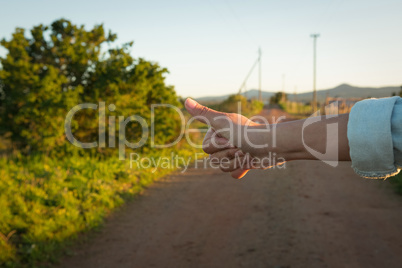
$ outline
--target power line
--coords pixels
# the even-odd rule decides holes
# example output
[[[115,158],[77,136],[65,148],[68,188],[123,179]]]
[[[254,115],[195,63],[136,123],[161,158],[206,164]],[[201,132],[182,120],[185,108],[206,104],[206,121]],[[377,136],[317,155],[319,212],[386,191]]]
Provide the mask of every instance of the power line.
[[[237,94],[241,94],[242,90],[245,86],[248,79],[259,62],[259,59],[257,59],[254,63],[246,77],[240,87],[238,92],[240,92]]]
[[[239,96],[241,94],[243,89],[245,88],[247,81],[257,65],[259,66],[259,100],[262,101],[262,97],[261,80],[261,59],[262,53],[261,48],[259,48],[258,53],[258,57],[252,66],[246,77],[240,87],[238,91]]]

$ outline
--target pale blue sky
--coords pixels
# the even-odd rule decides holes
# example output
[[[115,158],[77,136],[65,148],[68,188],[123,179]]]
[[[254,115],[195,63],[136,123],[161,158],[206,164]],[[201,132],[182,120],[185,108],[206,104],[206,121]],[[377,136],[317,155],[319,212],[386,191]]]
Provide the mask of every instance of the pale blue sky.
[[[348,83],[359,86],[381,86],[402,84],[402,0],[323,0],[231,1],[227,0],[181,1],[126,1],[122,0],[108,1],[99,0],[95,1],[52,1],[48,0],[26,1],[15,0],[9,1],[0,0],[1,11],[0,22],[0,37],[8,39],[16,27],[30,28],[41,23],[48,24],[61,17],[66,18],[77,24],[85,24],[88,29],[95,24],[104,23],[105,27],[117,33],[119,43],[134,40],[133,57],[142,57],[159,63],[170,70],[167,80],[169,84],[174,85],[179,95],[196,97],[210,95],[219,95],[236,92],[257,56],[258,46],[262,48],[262,89],[270,91],[282,90],[282,78],[285,73],[285,91],[293,92],[296,86],[298,92],[310,91],[312,87],[312,60],[313,42],[310,34],[316,32],[322,34],[318,41],[318,61],[317,85],[318,89],[330,88],[342,83]],[[247,88],[257,88],[259,83],[255,72],[247,84]],[[1,47],[0,55],[4,56],[5,50]]]

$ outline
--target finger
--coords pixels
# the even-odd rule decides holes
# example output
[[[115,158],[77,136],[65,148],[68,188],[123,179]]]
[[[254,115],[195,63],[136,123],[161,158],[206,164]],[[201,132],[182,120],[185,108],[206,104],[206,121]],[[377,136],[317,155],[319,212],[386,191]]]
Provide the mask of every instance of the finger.
[[[212,134],[212,135],[205,139],[203,143],[203,147],[202,147],[205,153],[212,154],[219,151],[231,148],[235,148],[234,147],[226,138],[220,137],[214,134]]]
[[[224,172],[231,172],[236,170],[240,168],[243,169],[247,169],[251,168],[249,163],[250,159],[249,155],[244,155],[243,152],[239,151],[235,153],[235,157],[232,159],[227,158],[223,158],[219,159],[219,165],[220,169]]]
[[[231,172],[231,176],[236,179],[240,179],[246,175],[249,170],[247,169],[245,170],[240,168],[238,169],[237,169]]]
[[[208,128],[208,129],[204,137],[203,142],[203,146],[209,143],[211,139],[215,132],[213,129],[214,128]]]
[[[224,149],[215,153],[214,153],[210,155],[210,159],[218,159],[219,161],[224,158],[230,160],[234,159],[237,152],[241,150],[238,148],[230,148],[228,149]]]
[[[187,98],[185,102],[185,106],[188,112],[199,121],[203,123],[207,124],[218,129],[219,129],[216,118],[221,117],[226,115],[225,113],[219,112],[204,106],[195,101],[190,98]]]
[[[221,158],[219,162],[220,166],[219,166],[222,171],[225,172],[232,172],[238,169],[248,170],[249,169],[256,169],[260,168],[258,161],[248,154],[245,154],[241,151],[239,151],[235,153],[235,157],[234,158],[230,160],[227,158]]]

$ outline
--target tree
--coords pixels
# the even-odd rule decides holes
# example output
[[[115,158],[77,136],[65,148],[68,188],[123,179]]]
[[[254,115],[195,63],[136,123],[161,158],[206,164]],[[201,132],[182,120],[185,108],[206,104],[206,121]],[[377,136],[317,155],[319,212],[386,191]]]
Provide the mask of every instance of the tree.
[[[246,116],[253,116],[257,114],[261,111],[263,107],[263,103],[257,100],[247,100],[247,98],[243,96],[238,94],[233,94],[235,95],[231,95],[219,105],[218,109],[229,113],[240,113]]]
[[[8,52],[5,58],[0,58],[0,88],[3,93],[0,102],[0,130],[1,134],[10,136],[15,148],[42,151],[49,151],[57,147],[65,147],[67,143],[64,133],[64,120],[68,111],[77,104],[86,102],[97,103],[102,101],[116,106],[115,116],[120,115],[129,116],[138,114],[150,121],[150,105],[154,103],[167,103],[178,105],[177,97],[173,87],[165,85],[165,75],[168,71],[157,64],[141,59],[135,59],[128,53],[134,42],[132,42],[105,51],[105,44],[112,44],[118,37],[110,31],[106,34],[103,25],[96,25],[89,31],[82,26],[78,26],[65,19],[54,21],[50,26],[39,25],[32,28],[28,38],[25,34],[25,29],[16,28],[10,40],[3,39],[0,43]],[[86,109],[77,113],[74,119],[74,135],[82,141],[96,140],[98,133],[98,123],[96,111]],[[179,118],[172,109],[163,113],[164,117],[169,119],[160,128],[159,138],[166,140],[173,139],[176,133]],[[129,136],[134,139],[140,136],[139,126],[132,124],[126,128]]]
[[[278,104],[287,100],[287,96],[286,93],[282,92],[278,92],[270,98],[270,103],[274,104]]]

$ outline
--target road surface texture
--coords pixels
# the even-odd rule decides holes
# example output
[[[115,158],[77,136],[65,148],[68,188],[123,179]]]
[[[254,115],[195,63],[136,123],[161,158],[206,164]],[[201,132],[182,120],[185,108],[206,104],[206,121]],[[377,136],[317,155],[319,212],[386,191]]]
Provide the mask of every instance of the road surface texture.
[[[347,161],[334,168],[318,161],[296,161],[286,163],[284,168],[251,171],[242,180],[236,180],[217,169],[193,168],[182,174],[178,172],[155,183],[134,200],[110,216],[99,233],[75,248],[72,255],[61,260],[60,267],[130,267],[134,268],[157,267],[215,267],[220,268],[257,267],[376,267],[383,268],[402,267],[402,197],[394,194],[388,182],[363,179],[354,174]]]

